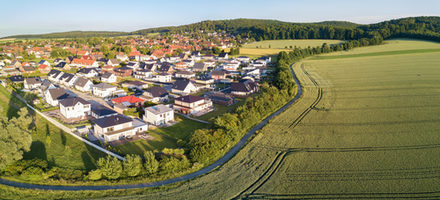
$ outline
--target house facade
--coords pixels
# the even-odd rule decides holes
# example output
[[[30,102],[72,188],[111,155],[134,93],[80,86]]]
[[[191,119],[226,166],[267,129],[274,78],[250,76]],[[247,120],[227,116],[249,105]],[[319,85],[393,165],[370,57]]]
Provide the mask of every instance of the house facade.
[[[148,125],[144,123],[132,119],[123,115],[117,114],[119,115],[114,115],[97,119],[93,121],[94,125],[93,126],[94,132],[93,132],[95,136],[102,141],[106,141],[109,142],[118,140],[122,138],[135,136],[134,135],[139,132],[143,132],[148,130]]]
[[[143,120],[151,124],[158,126],[166,124],[170,122],[174,121],[174,113],[173,109],[169,106],[160,104],[160,105],[153,106],[145,108],[145,113],[143,117]]]
[[[75,118],[79,118],[83,119],[87,116],[91,114],[91,104],[87,101],[81,98],[77,97],[73,98],[68,98],[60,101],[59,104],[60,113],[67,119]]]
[[[176,80],[172,87],[172,88],[171,92],[177,94],[183,95],[187,95],[191,93],[197,92],[198,89],[190,80],[186,79],[179,79],[177,80]]]
[[[187,95],[188,96],[183,96],[176,98],[175,97],[173,108],[177,111],[186,114],[190,114],[194,115],[200,112],[207,112],[212,111],[213,107],[212,101],[208,99],[206,99],[202,97],[197,96]]]

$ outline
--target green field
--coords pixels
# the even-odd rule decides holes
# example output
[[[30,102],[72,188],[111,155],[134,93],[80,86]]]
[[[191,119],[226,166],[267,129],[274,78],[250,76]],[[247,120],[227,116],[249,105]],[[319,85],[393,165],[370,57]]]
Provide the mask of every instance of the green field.
[[[239,196],[243,198],[286,198],[333,199],[346,198],[350,199],[399,197],[404,198],[427,196],[438,196],[440,164],[440,118],[438,114],[440,110],[440,52],[409,52],[400,54],[319,60],[309,59],[295,65],[294,69],[304,87],[304,93],[300,100],[265,126],[261,132],[232,159],[220,168],[207,175],[184,184],[165,193],[130,196],[129,199],[138,198],[196,199],[208,196],[217,199],[229,199]],[[349,55],[390,51],[402,51],[429,48],[440,48],[440,44],[431,42],[395,40],[385,45],[361,48],[335,55]],[[311,81],[310,77],[315,81],[316,85]]]
[[[393,40],[384,45],[360,48],[341,53],[334,53],[335,58],[323,59],[311,58],[295,64],[294,70],[303,86],[304,92],[301,98],[288,109],[272,120],[244,147],[229,161],[217,169],[204,176],[168,188],[164,191],[155,192],[150,189],[120,191],[125,197],[115,197],[115,199],[204,199],[208,197],[215,199],[247,198],[268,199],[311,199],[412,198],[419,199],[423,196],[435,200],[439,195],[440,181],[437,177],[440,172],[440,118],[438,114],[440,110],[440,52],[420,49],[440,49],[440,44],[431,42],[400,40]],[[62,197],[71,197],[75,193],[81,196],[102,196],[97,192],[50,192]],[[3,189],[8,192],[14,192],[14,189]],[[389,51],[398,52],[378,54]],[[368,54],[363,56],[353,55]]]
[[[324,43],[326,43],[330,45],[333,44],[338,44],[342,42],[341,40],[327,40],[315,39],[311,40],[303,39],[299,39],[295,40],[267,40],[255,42],[250,43],[243,45],[243,48],[261,48],[265,49],[269,48],[276,49],[285,49],[286,45],[289,49],[291,45],[294,49],[295,46],[301,48],[306,48],[309,46],[311,47],[320,46]]]
[[[240,55],[248,56],[252,58],[262,56],[270,56],[275,55],[282,51],[289,51],[291,46],[293,48],[298,47],[303,48],[320,46],[324,43],[330,44],[337,44],[343,42],[339,40],[318,40],[320,39],[312,40],[304,40],[298,39],[300,40],[267,40],[245,44],[240,50]]]

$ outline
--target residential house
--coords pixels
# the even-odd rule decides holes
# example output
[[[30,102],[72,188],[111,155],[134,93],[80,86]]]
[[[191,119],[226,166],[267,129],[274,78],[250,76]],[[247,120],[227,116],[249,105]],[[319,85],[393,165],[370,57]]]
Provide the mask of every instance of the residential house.
[[[97,69],[95,68],[83,68],[79,70],[78,69],[77,75],[80,76],[90,78],[97,77],[99,74]]]
[[[236,58],[236,60],[241,62],[242,63],[249,63],[250,62],[250,58],[246,56],[240,56]]]
[[[117,91],[117,87],[109,84],[104,83],[100,83],[98,84],[93,86],[92,89],[92,94],[96,96],[104,98],[107,97],[113,96],[116,91]]]
[[[17,76],[12,76],[7,79],[13,83],[23,83],[24,81],[24,77],[21,75],[15,75]]]
[[[234,60],[232,61],[225,62],[222,64],[222,68],[225,70],[230,71],[237,71],[238,67],[239,69],[240,63],[240,62]]]
[[[201,113],[206,113],[212,111],[213,105],[211,100],[202,97],[196,96],[188,95],[186,96],[181,96],[174,99],[174,103],[173,108],[177,111],[186,114],[198,115]]]
[[[208,70],[208,65],[207,65],[204,63],[195,63],[192,69],[194,72],[204,72]]]
[[[38,69],[40,73],[49,73],[51,69],[51,66],[49,65],[44,64],[40,64],[39,66],[38,64]]]
[[[134,77],[138,79],[143,79],[145,80],[151,78],[153,75],[151,70],[147,69],[138,69],[138,70],[134,72]]]
[[[141,106],[145,101],[145,100],[134,96],[132,95],[128,96],[126,96],[115,98],[111,100],[113,104],[121,104],[127,107],[131,107],[136,106],[134,107]]]
[[[258,91],[258,84],[249,79],[245,79],[247,80],[241,80],[240,82],[236,83],[237,82],[231,83],[231,93],[232,95],[241,96],[246,96],[255,92]]]
[[[154,81],[162,83],[170,83],[172,80],[172,78],[171,74],[165,73],[160,73],[156,75],[153,79]]]
[[[74,58],[72,62],[69,64],[72,66],[80,67],[82,66],[88,68],[99,67],[99,63],[97,61],[88,59],[80,58]]]
[[[148,130],[148,125],[139,121],[135,119],[134,120],[130,118],[123,115],[117,114],[119,115],[114,115],[97,119],[92,122],[94,123],[93,128],[95,137],[96,137],[102,141],[111,142],[122,138],[135,136],[134,135],[139,132],[143,132]]]
[[[133,71],[133,69],[125,66],[122,67],[118,68],[115,68],[114,70],[114,74],[117,76],[124,77],[128,77],[132,75]]]
[[[140,63],[131,61],[125,66],[132,69],[133,69],[133,71],[137,70],[139,68],[139,64]]]
[[[20,72],[22,72],[24,74],[28,74],[35,73],[35,68],[29,65],[27,66],[22,66],[19,68]]]
[[[132,89],[137,89],[141,90],[147,88],[148,88],[148,83],[147,83],[140,81],[126,81],[122,83],[121,86],[124,87]]]
[[[171,64],[166,62],[162,63],[158,71],[160,73],[172,73],[174,71]]]
[[[228,53],[220,53],[218,57],[216,58],[219,60],[224,60],[228,59]]]
[[[40,60],[38,63],[38,65],[46,65],[50,66],[50,63],[48,61],[44,60]]]
[[[187,71],[179,71],[174,74],[175,76],[175,78],[184,78],[188,79],[195,78],[195,74],[193,72]]]
[[[117,66],[121,63],[117,60],[119,59],[109,59],[106,63],[106,65],[112,66],[115,67],[113,66]]]
[[[60,80],[59,82],[67,87],[73,87],[75,82],[78,77],[76,75],[68,73],[63,73],[61,77],[60,76]]]
[[[121,61],[127,61],[128,60],[128,56],[121,52],[116,55],[116,59],[120,60]]]
[[[183,95],[187,95],[191,93],[197,92],[198,89],[190,80],[186,79],[177,79],[173,84],[171,92],[177,94]]]
[[[106,66],[102,66],[101,69],[101,73],[106,72],[108,72],[113,73],[114,71],[114,67],[110,65],[104,65]]]
[[[228,106],[233,104],[234,103],[234,99],[231,96],[221,92],[214,92],[206,96],[214,103],[217,104],[224,105]]]
[[[40,87],[40,92],[44,94],[46,90],[51,89],[52,89],[56,88],[54,84],[52,84],[49,80],[45,79],[41,81],[43,82],[42,83]]]
[[[171,122],[174,121],[174,112],[172,108],[170,106],[160,104],[162,105],[158,105],[145,108],[145,113],[143,117],[143,120],[151,124],[158,126],[166,124]]]
[[[49,105],[53,106],[57,106],[59,102],[60,101],[65,99],[70,98],[70,96],[66,91],[65,89],[61,88],[56,88],[52,89],[47,89],[44,94],[45,98],[45,100]]]
[[[116,83],[117,81],[117,79],[116,75],[112,74],[114,73],[104,72],[106,73],[102,74],[101,79],[102,82],[111,83]]]
[[[49,80],[54,82],[57,83],[59,82],[61,77],[61,76],[65,73],[57,70],[51,70],[47,75]]]
[[[91,116],[95,118],[95,119],[102,118],[115,115],[119,114],[115,111],[107,107],[100,104],[96,105],[94,105],[91,109]]]
[[[26,78],[24,81],[24,88],[27,89],[31,90],[33,89],[37,89],[41,87],[42,83],[42,81],[40,77],[36,77],[32,78]]]
[[[71,69],[69,64],[66,62],[62,61],[60,62],[53,67],[64,70],[69,70]]]
[[[84,92],[89,92],[93,89],[92,88],[94,85],[92,81],[88,79],[82,77],[78,77],[74,85],[76,89],[81,91]]]
[[[215,80],[219,80],[227,78],[226,77],[226,71],[220,70],[216,71],[212,71],[211,74],[211,76],[210,77]]]
[[[158,86],[156,86],[146,89],[146,90],[140,98],[143,98],[154,103],[161,103],[166,102],[169,100],[168,95],[169,97],[169,93],[163,88]]]
[[[89,115],[91,114],[91,104],[87,101],[79,97],[74,97],[76,98],[69,98],[59,101],[59,105],[60,113],[67,119],[77,118],[84,119]]]

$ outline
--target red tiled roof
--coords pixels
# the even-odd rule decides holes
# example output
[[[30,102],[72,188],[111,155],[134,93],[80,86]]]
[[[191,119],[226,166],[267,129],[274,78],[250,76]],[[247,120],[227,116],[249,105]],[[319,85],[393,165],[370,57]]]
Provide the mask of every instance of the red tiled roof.
[[[113,103],[117,103],[128,102],[131,104],[137,103],[140,102],[144,102],[144,100],[134,96],[123,96],[125,97],[121,97],[113,99],[112,100]]]

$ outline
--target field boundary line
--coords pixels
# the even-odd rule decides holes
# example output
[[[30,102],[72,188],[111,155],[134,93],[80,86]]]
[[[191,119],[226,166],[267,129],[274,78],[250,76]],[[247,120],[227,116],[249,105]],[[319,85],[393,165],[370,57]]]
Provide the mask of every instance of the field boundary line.
[[[156,187],[181,182],[187,181],[200,176],[207,174],[213,170],[221,166],[231,159],[247,143],[254,134],[268,123],[272,119],[277,116],[288,108],[302,96],[303,89],[297,77],[294,72],[293,68],[291,63],[290,68],[291,73],[296,85],[298,86],[296,95],[288,102],[283,106],[271,114],[256,125],[241,138],[239,142],[232,147],[225,155],[215,162],[210,165],[195,172],[178,177],[154,182],[142,183],[135,184],[115,185],[86,185],[82,186],[64,185],[46,185],[18,182],[6,179],[0,178],[0,184],[9,186],[14,187],[30,189],[53,190],[79,191],[86,190],[99,190],[122,189],[128,189],[145,188]]]

